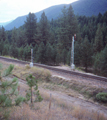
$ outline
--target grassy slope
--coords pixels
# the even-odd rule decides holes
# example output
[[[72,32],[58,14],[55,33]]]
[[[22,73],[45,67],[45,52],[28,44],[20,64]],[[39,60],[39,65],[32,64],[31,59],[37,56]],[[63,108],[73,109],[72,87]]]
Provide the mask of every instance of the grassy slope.
[[[21,107],[14,107],[12,110],[11,114],[10,119],[16,119],[14,120],[22,119],[27,120],[25,119],[32,120],[30,119],[43,120],[47,119],[50,120],[67,120],[69,119],[76,120],[75,118],[84,120],[88,120],[92,119],[97,120],[106,120],[106,118],[104,116],[104,114],[100,113],[99,114],[95,111],[93,111],[91,112],[85,109],[84,109],[77,105],[73,105],[73,103],[65,101],[64,100],[60,98],[60,95],[56,97],[56,95],[52,95],[51,104],[50,108],[49,110],[50,98],[50,92],[53,91],[53,92],[55,91],[59,92],[64,93],[68,91],[67,95],[68,94],[71,93],[72,95],[76,97],[75,94],[79,94],[78,93],[71,91],[71,90],[64,80],[61,79],[58,84],[58,81],[56,81],[56,83],[46,82],[48,81],[44,78],[48,78],[45,76],[50,76],[50,75],[49,71],[42,72],[45,70],[41,69],[34,68],[30,69],[27,64],[27,67],[15,66],[13,73],[13,75],[17,76],[20,78],[25,79],[26,75],[30,73],[32,73],[35,75],[38,75],[33,73],[40,73],[43,72],[42,77],[45,81],[43,81],[43,80],[39,82],[39,88],[43,88],[41,89],[40,90],[41,94],[44,99],[41,103],[37,103],[35,104],[33,109],[31,110],[28,104],[22,104]],[[26,84],[24,84],[20,83],[20,94],[24,96],[25,96],[25,90],[29,89],[28,88]],[[7,66],[9,66],[5,64],[5,68]],[[75,83],[72,85],[76,85]],[[77,96],[78,98],[78,95]]]

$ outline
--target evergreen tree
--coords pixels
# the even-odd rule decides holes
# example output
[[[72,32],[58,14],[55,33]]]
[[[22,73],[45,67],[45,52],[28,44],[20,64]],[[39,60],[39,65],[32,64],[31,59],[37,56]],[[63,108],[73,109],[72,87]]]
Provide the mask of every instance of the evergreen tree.
[[[25,58],[24,54],[24,50],[23,46],[19,48],[18,53],[18,58],[24,60],[22,59],[26,60],[23,58]]]
[[[12,44],[14,44],[14,48],[17,44],[16,45],[17,41],[17,30],[14,26],[14,29],[12,31]]]
[[[74,13],[72,6],[71,7],[71,4],[67,10],[67,24],[66,22],[68,31],[69,41],[73,40],[72,39],[72,37],[75,33],[76,35],[78,31],[77,20]]]
[[[9,111],[10,113],[9,108],[10,108],[14,106],[19,106],[21,102],[23,102],[25,99],[22,97],[18,96],[18,92],[17,89],[18,85],[18,81],[17,78],[13,78],[13,79],[11,82],[9,79],[9,81],[4,78],[9,75],[12,71],[14,67],[13,65],[10,65],[3,73],[1,69],[0,72],[0,119],[7,119],[9,116]],[[0,70],[1,68],[1,63],[0,65]]]
[[[52,48],[49,42],[48,44],[47,42],[46,47],[46,53],[45,58],[46,56],[46,61],[48,64],[52,62]]]
[[[71,51],[67,52],[67,59],[66,60],[68,65],[70,66],[71,62]]]
[[[35,35],[37,32],[37,19],[34,13],[29,13],[27,19],[26,17],[25,26],[25,31],[26,29],[25,33],[27,38],[27,43],[30,45],[31,44],[35,45]]]
[[[107,78],[107,44],[103,51],[101,51],[101,52],[96,54],[94,62],[94,69],[95,73],[99,74],[100,75],[106,76]]]
[[[59,65],[61,58],[60,54],[57,52],[56,57],[56,65]]]
[[[58,31],[58,45],[60,52],[64,49],[63,48],[67,49],[68,47],[69,41],[68,37],[67,24],[67,10],[65,5],[64,8],[62,10],[62,14],[61,18],[58,19],[60,20],[59,25],[60,25]]]
[[[38,80],[38,78],[36,78],[33,76],[31,74],[26,78],[26,80],[29,87],[29,90],[27,91],[27,93],[26,93],[26,99],[28,101],[30,100],[32,105],[33,104],[33,102],[41,102],[44,99],[41,97],[38,89],[37,80]],[[37,96],[35,97],[35,101],[33,101],[33,94],[35,94]],[[34,90],[33,90],[34,87]],[[38,76],[39,77],[39,76]],[[35,92],[34,91],[35,91]]]
[[[61,57],[62,59],[61,60],[64,64],[65,66],[66,62],[67,54],[67,50],[65,49],[63,49]]]
[[[65,5],[64,8],[62,10],[62,15],[59,19],[60,22],[59,23],[60,26],[58,30],[58,44],[60,52],[65,48],[66,50],[70,50],[69,49],[71,46],[72,37],[74,34],[75,33],[79,32],[78,31],[77,21],[73,11],[72,5],[71,7],[71,4],[67,10]]]
[[[3,50],[2,55],[8,55],[9,53],[9,44],[4,44],[4,46]]]
[[[85,67],[85,71],[87,72],[88,65],[89,67],[92,63],[92,57],[93,53],[92,52],[92,48],[91,44],[90,44],[88,39],[87,36],[86,36],[84,40],[81,44],[81,62],[84,67]]]
[[[0,54],[1,56],[4,48],[4,43],[2,39],[0,42]]]
[[[99,23],[98,28],[96,32],[95,41],[94,48],[96,53],[101,51],[103,48],[103,36],[101,28],[101,25]]]
[[[37,38],[38,40],[44,43],[45,46],[48,41],[49,41],[50,37],[50,28],[48,20],[45,14],[45,13],[44,11],[41,15],[40,21],[39,24],[39,30]]]
[[[24,47],[23,56],[24,60],[31,60],[31,48],[28,44]]]
[[[56,56],[57,52],[56,48],[53,44],[53,46],[51,46],[52,53],[51,54],[51,58],[53,63],[55,64],[56,60]]]
[[[45,47],[43,42],[42,41],[38,48],[38,50],[36,56],[36,61],[41,63],[45,63],[46,58],[45,55]]]
[[[25,46],[26,46],[27,42],[27,39],[25,34],[25,30],[19,29],[18,28],[17,35],[17,45],[18,47]]]
[[[1,40],[5,41],[6,37],[6,35],[4,27],[2,26],[0,29],[0,42]]]
[[[74,55],[75,53],[74,58],[75,56],[74,61],[75,63],[78,67],[81,63],[81,61],[80,63],[82,55],[81,54],[81,46],[82,48],[81,44],[82,43],[80,43],[77,41],[76,40],[74,51]]]
[[[11,57],[18,58],[18,50],[17,46],[14,45],[14,42],[9,48],[9,54]]]
[[[36,44],[33,49],[33,51],[34,61],[36,61],[36,56],[38,49],[38,45]]]

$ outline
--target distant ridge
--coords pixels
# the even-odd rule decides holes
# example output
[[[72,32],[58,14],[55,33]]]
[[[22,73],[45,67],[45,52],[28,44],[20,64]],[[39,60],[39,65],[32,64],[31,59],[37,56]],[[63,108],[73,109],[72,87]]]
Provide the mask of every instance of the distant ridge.
[[[81,0],[71,3],[72,6],[74,11],[75,15],[81,15],[90,16],[95,15],[96,17],[99,13],[99,12],[103,14],[104,13],[107,11],[107,0]],[[39,20],[41,15],[43,11],[44,11],[49,21],[50,20],[53,18],[54,19],[56,19],[60,16],[61,12],[62,8],[63,10],[64,5],[66,5],[66,7],[69,7],[70,4],[61,4],[62,5],[58,5],[52,6],[39,12],[35,13],[36,16],[39,22]],[[14,28],[15,27],[17,28],[23,25],[26,20],[27,15],[23,16],[17,18],[7,25],[5,27],[6,30],[10,30]]]
[[[0,26],[5,26],[13,21],[12,19],[11,21],[5,22],[0,22]]]

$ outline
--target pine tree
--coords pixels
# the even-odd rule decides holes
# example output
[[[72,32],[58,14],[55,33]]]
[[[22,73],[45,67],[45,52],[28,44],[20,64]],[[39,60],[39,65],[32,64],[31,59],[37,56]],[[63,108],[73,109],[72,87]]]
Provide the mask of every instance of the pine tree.
[[[14,26],[14,29],[12,31],[12,45],[13,43],[15,47],[17,44],[17,30]]]
[[[46,57],[46,61],[48,64],[52,62],[52,48],[49,42],[48,44],[47,42],[46,47],[46,53],[45,51],[46,55],[45,54]]]
[[[27,83],[29,87],[29,89],[26,94],[26,100],[29,101],[29,99],[32,105],[33,103],[34,102],[41,102],[43,99],[40,95],[38,88],[37,82],[39,75],[36,79],[34,76],[33,77],[31,73],[26,79]],[[35,100],[33,100],[33,94],[35,94],[36,95]],[[34,89],[33,90],[33,88],[34,88]],[[34,91],[35,91],[35,92],[34,93]]]
[[[36,56],[36,61],[41,63],[45,63],[46,58],[45,55],[45,47],[43,42],[42,41],[38,48],[38,50]]]
[[[30,45],[31,44],[35,45],[35,35],[37,32],[37,19],[34,13],[29,13],[27,19],[26,17],[25,26],[25,32],[27,39],[27,43]]]
[[[13,78],[13,80],[11,81],[5,79],[5,77],[9,75],[9,73],[10,75],[12,71],[14,67],[15,66],[11,65],[7,68],[9,69],[6,69],[3,73],[2,70],[2,66],[0,63],[0,70],[1,68],[0,73],[0,119],[7,119],[9,116],[9,108],[13,107],[14,106],[19,106],[21,102],[23,102],[25,99],[22,97],[18,96],[18,92],[17,89],[18,85],[18,81],[17,78]]]
[[[34,61],[36,61],[36,56],[38,49],[38,45],[36,44],[33,49],[33,51]]]
[[[81,60],[81,56],[82,58],[81,52],[81,48],[82,48],[81,44],[77,41],[75,42],[74,55],[75,53],[74,58],[75,56],[74,60],[76,61],[74,61],[77,66],[78,66],[82,63],[80,62]]]
[[[82,65],[86,68],[85,69],[86,73],[87,71],[88,65],[89,67],[92,63],[92,57],[93,53],[92,52],[92,48],[91,44],[90,44],[88,39],[87,36],[86,36],[84,40],[81,44],[81,59],[80,57]]]
[[[61,57],[62,59],[61,60],[64,64],[65,66],[66,62],[67,54],[67,50],[65,49],[63,49]]]
[[[107,78],[107,44],[105,48],[103,49],[105,50],[100,51],[102,52],[96,54],[94,62],[94,69],[95,73],[99,74],[100,75],[106,76]]]
[[[39,24],[39,30],[37,38],[38,40],[44,43],[45,46],[49,40],[50,36],[50,28],[48,20],[45,14],[45,13],[44,11],[41,15],[40,21]]]
[[[4,48],[4,43],[2,39],[0,42],[0,54],[1,56]]]
[[[102,25],[98,24],[98,28],[96,32],[95,41],[94,47],[95,51],[95,53],[100,52],[103,48],[103,36],[101,28],[101,26]]]
[[[71,51],[67,52],[67,59],[66,60],[68,65],[70,66],[71,62]]]
[[[20,47],[18,51],[18,58],[23,60],[24,48],[22,47]],[[25,57],[24,56],[24,58],[25,58]]]
[[[27,39],[25,34],[25,30],[23,30],[19,28],[17,31],[17,45],[18,47],[25,46],[26,46],[27,42]]]
[[[72,37],[75,33],[76,35],[78,31],[77,20],[74,13],[72,6],[71,7],[71,4],[67,10],[67,24],[66,22],[68,31],[69,41],[73,40],[72,39]]]
[[[1,40],[5,41],[6,39],[6,35],[5,28],[2,26],[0,29],[0,42]]]
[[[67,49],[68,47],[69,41],[68,37],[67,24],[67,10],[65,5],[64,8],[62,10],[62,14],[60,18],[59,19],[60,22],[59,23],[60,27],[59,25],[58,34],[58,45],[60,52],[64,49],[63,48]]]
[[[61,58],[60,54],[57,52],[56,57],[56,65],[59,65]]]

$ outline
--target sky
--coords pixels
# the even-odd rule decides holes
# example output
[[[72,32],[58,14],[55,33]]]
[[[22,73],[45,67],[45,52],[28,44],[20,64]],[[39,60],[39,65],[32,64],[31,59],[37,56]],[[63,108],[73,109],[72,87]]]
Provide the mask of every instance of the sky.
[[[75,1],[78,1],[76,0],[0,0],[0,23],[3,22],[8,22],[8,21],[16,19],[17,17],[29,14],[29,12],[35,13],[40,11],[51,6],[56,5],[63,4],[67,4],[71,3]]]

